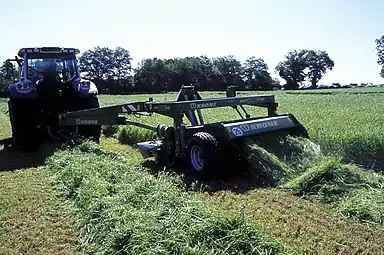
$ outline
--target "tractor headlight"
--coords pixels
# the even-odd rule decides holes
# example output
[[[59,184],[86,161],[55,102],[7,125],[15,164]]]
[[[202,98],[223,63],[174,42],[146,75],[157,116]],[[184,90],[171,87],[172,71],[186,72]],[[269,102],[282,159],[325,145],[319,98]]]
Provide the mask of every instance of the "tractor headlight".
[[[81,81],[79,85],[80,90],[89,90],[90,88],[90,82],[88,81]]]
[[[24,83],[20,84],[17,84],[16,86],[16,90],[21,93],[27,93],[31,91],[32,89],[32,84],[30,83]]]

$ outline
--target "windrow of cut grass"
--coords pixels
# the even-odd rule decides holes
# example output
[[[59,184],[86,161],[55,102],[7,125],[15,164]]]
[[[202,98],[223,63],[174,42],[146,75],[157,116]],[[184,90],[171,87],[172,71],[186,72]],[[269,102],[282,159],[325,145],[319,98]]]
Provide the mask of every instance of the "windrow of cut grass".
[[[286,190],[296,195],[325,203],[330,203],[343,215],[360,221],[371,222],[382,224],[384,223],[384,175],[369,170],[365,170],[353,165],[344,165],[339,158],[324,158],[319,162],[311,166],[308,170],[287,182],[282,187]]]
[[[86,253],[97,254],[248,254],[281,254],[290,253],[279,242],[264,234],[243,215],[226,215],[218,210],[214,210],[193,199],[186,193],[182,182],[168,174],[160,174],[156,177],[148,173],[145,168],[140,165],[140,161],[134,152],[131,157],[121,157],[116,154],[105,151],[90,143],[85,143],[76,147],[59,150],[48,160],[45,169],[52,176],[52,180],[66,197],[73,203],[83,217],[83,228],[81,240]]]
[[[343,164],[341,157],[325,155],[321,152],[320,148],[307,139],[301,138],[288,137],[285,139],[270,139],[263,143],[256,140],[249,139],[245,145],[248,149],[248,159],[256,174],[265,178],[271,186],[282,188],[292,194],[316,201],[330,204],[343,215],[347,217],[351,217],[360,221],[365,221],[374,222],[380,224],[384,223],[384,202],[383,198],[384,190],[384,175],[371,170],[363,169],[351,164]]]

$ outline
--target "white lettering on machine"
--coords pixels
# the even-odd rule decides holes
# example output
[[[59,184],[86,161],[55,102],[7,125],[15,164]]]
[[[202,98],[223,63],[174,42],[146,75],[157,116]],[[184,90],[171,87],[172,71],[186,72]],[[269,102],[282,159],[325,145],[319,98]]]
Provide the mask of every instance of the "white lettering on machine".
[[[239,126],[240,129],[246,132],[248,131],[255,130],[272,127],[275,127],[279,125],[278,121],[274,120],[275,121],[268,121],[260,123],[247,124],[243,124]]]
[[[214,107],[216,106],[216,102],[213,102],[209,103],[203,103],[199,104],[195,103],[191,103],[190,106],[191,109],[196,109],[208,107]]]
[[[76,119],[76,124],[80,125],[83,124],[87,125],[89,124],[93,125],[91,124],[96,124],[94,125],[98,124],[98,120],[86,120]]]

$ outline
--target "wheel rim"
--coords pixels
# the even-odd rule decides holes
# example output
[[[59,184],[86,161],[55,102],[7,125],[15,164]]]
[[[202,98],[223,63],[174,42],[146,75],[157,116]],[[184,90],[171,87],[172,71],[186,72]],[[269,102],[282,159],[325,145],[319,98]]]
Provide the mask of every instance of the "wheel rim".
[[[197,171],[201,171],[204,166],[204,161],[202,157],[202,151],[200,147],[195,145],[191,147],[190,157],[192,165]]]

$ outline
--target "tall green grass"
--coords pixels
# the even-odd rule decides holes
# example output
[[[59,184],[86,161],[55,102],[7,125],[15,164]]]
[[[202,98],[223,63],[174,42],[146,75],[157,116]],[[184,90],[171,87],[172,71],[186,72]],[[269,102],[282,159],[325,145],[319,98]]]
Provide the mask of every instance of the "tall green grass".
[[[303,173],[286,182],[282,187],[293,194],[318,201],[331,204],[343,215],[361,221],[367,221],[380,224],[384,223],[384,175],[352,165],[346,165],[342,163],[340,158],[330,157],[325,157],[311,167]]]
[[[149,175],[136,157],[124,158],[105,151],[90,143],[86,143],[72,148],[57,151],[48,161],[45,168],[53,177],[53,181],[57,184],[64,195],[72,201],[83,217],[82,242],[86,252],[90,254],[240,254],[280,254],[288,252],[278,242],[262,233],[256,226],[251,224],[244,215],[226,215],[203,204],[191,198],[184,190],[184,185],[178,179],[164,173],[156,177]]]

